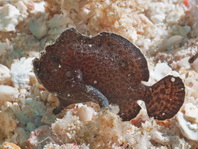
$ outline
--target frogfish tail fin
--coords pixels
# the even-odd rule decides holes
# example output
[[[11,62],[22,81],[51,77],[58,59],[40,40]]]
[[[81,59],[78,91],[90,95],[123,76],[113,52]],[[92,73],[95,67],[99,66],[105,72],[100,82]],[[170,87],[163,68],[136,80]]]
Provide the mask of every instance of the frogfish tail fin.
[[[184,101],[185,93],[185,89],[184,85],[182,81],[179,77],[175,77],[170,75],[162,79],[151,87],[150,89],[151,95],[150,99],[145,102],[146,103],[147,111],[149,116],[159,120],[163,120],[172,118],[179,110],[182,105]]]

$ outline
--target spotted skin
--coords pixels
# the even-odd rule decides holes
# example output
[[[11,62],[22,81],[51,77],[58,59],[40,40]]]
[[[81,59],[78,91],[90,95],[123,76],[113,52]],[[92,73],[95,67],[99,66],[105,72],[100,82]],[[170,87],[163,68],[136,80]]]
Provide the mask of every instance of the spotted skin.
[[[167,76],[161,80],[156,84],[151,87],[151,90],[152,94],[151,100],[146,101],[147,111],[149,116],[152,117],[153,117],[159,120],[169,119],[173,117],[173,114],[171,113],[177,113],[182,105],[183,103],[184,102],[180,99],[183,99],[185,95],[184,86],[180,78],[179,77],[175,77],[168,75],[170,76]]]
[[[135,117],[141,109],[137,103],[137,100],[143,100],[147,103],[149,115],[161,119],[172,118],[177,112],[181,106],[184,100],[184,86],[180,78],[175,77],[178,83],[172,83],[166,80],[166,78],[153,86],[154,87],[149,87],[142,84],[141,81],[148,81],[149,77],[149,73],[146,59],[139,49],[126,39],[116,34],[103,32],[94,37],[90,37],[84,36],[72,28],[63,32],[54,44],[46,47],[46,52],[39,59],[35,59],[33,63],[34,67],[34,71],[40,83],[50,92],[57,93],[60,103],[59,107],[55,109],[54,113],[58,113],[66,106],[73,103],[91,101],[98,102],[103,107],[107,106],[109,103],[114,104],[118,104],[120,108],[119,114],[123,120],[129,120]],[[172,90],[172,92],[166,91],[167,93],[163,98],[167,98],[171,97],[175,106],[168,112],[165,111],[165,116],[160,117],[161,112],[160,107],[169,104],[165,99],[162,103],[161,100],[163,100],[157,93],[161,94],[161,90],[154,91],[157,87],[161,87],[162,90]],[[156,112],[153,105],[158,106],[159,112]],[[182,87],[183,89],[180,95],[176,94]],[[159,99],[160,105],[155,104]]]

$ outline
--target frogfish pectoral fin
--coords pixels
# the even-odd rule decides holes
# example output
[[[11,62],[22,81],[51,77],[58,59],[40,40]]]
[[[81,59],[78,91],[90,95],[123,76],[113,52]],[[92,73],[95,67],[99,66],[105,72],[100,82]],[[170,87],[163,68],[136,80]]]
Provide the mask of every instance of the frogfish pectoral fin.
[[[132,119],[137,116],[137,115],[141,109],[141,108],[137,103],[137,101],[133,100],[129,101],[131,102],[127,101],[120,100],[118,100],[122,102],[118,102],[118,103],[120,110],[118,114],[119,114],[123,121],[128,121]]]
[[[179,77],[169,76],[171,75],[167,76],[155,84],[150,88],[151,96],[151,98],[144,103],[146,103],[147,111],[149,116],[159,120],[163,120],[172,118],[179,110],[182,105],[184,101],[185,93],[185,88],[183,83],[181,79]]]
[[[90,85],[85,85],[85,88],[82,93],[88,97],[88,101],[92,101],[98,103],[100,106],[101,107],[103,108],[108,106],[109,104],[108,99],[98,90],[92,86]]]
[[[62,93],[58,93],[57,96],[59,100],[59,106],[54,109],[53,112],[55,114],[57,114],[66,107],[70,105],[71,104],[86,102],[92,101],[93,102],[97,103],[103,108],[108,106],[109,104],[107,99],[100,91],[93,87],[89,85],[85,85],[80,83],[76,83],[76,84],[72,86],[72,90],[70,91],[66,91]]]

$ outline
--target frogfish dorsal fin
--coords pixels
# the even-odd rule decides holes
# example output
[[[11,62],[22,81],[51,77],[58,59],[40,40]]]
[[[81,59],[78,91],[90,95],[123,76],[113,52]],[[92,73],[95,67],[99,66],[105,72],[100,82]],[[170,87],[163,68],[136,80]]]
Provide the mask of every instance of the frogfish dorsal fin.
[[[149,77],[149,72],[147,64],[147,62],[144,56],[141,52],[140,49],[133,44],[128,40],[119,35],[112,33],[103,32],[96,36],[91,40],[94,40],[96,42],[102,43],[103,48],[118,57],[119,58],[115,60],[121,65],[120,69],[122,72],[123,73],[129,74],[132,79],[139,83],[142,81],[148,81]],[[123,70],[122,68],[123,66]]]

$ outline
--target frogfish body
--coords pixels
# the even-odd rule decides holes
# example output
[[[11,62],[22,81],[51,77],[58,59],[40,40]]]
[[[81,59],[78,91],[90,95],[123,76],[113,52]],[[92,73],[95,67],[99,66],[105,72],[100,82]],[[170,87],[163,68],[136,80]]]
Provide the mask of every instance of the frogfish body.
[[[129,120],[135,117],[139,112],[141,108],[137,103],[137,100],[143,100],[146,104],[148,115],[157,119],[162,120],[172,118],[178,111],[184,102],[185,90],[183,82],[179,77],[167,76],[152,86],[146,86],[140,82],[143,81],[148,81],[149,77],[149,73],[146,59],[139,49],[128,40],[116,34],[103,32],[93,37],[84,36],[74,29],[72,28],[63,32],[54,44],[46,47],[46,51],[39,59],[35,59],[33,63],[34,67],[34,71],[39,81],[49,92],[56,93],[61,104],[53,110],[55,114],[59,113],[63,108],[71,104],[75,103],[91,101],[96,102],[102,107],[106,107],[109,104],[115,104],[119,105],[120,109],[119,115],[121,116],[123,120]]]

